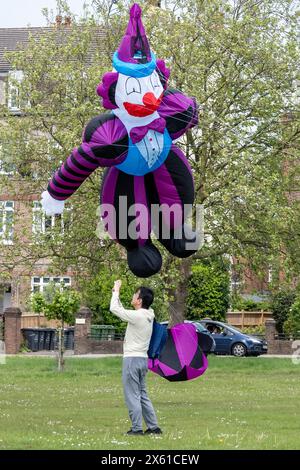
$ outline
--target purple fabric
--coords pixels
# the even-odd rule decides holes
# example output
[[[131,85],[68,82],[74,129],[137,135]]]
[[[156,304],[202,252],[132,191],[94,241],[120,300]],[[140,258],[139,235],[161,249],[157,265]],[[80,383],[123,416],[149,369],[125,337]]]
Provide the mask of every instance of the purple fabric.
[[[170,329],[178,355],[182,368],[186,365],[188,366],[192,360],[196,352],[198,345],[198,339],[195,327],[193,324],[180,324],[175,326]]]
[[[88,160],[79,153],[79,148],[75,148],[72,153],[62,165],[60,169],[63,176],[74,182],[66,182],[58,176],[59,170],[57,170],[48,186],[48,190],[52,197],[59,200],[64,200],[71,196],[78,188],[83,181],[96,169],[100,166],[107,167],[113,166],[122,163],[125,159],[127,155],[127,150],[122,154],[115,158],[100,158],[95,156],[93,152],[93,148],[108,147],[126,136],[127,132],[125,127],[119,119],[115,118],[107,121],[101,126],[94,131],[89,142],[83,141],[81,148],[84,153],[94,161],[94,163]],[[85,169],[80,168],[73,163],[72,158],[80,165]],[[67,187],[62,188],[54,184],[56,182]]]
[[[143,223],[142,226],[136,227],[137,231],[139,230],[140,234],[138,240],[139,245],[143,246],[148,239],[151,231],[151,223],[145,188],[144,180],[144,176],[134,176],[134,194],[135,204],[142,205],[142,219]],[[136,206],[135,213],[137,218],[139,210],[139,206]],[[147,212],[147,217],[145,220],[143,214]],[[139,219],[141,220],[140,216],[137,220]]]
[[[116,226],[115,213],[108,210],[106,215],[106,209],[105,204],[109,209],[109,207],[114,208],[114,199],[116,187],[117,180],[119,172],[117,168],[111,167],[106,175],[103,184],[102,193],[101,208],[102,206],[101,213],[101,217],[105,218],[104,222],[105,224],[104,226],[110,236],[113,240],[117,240],[116,231]]]
[[[68,187],[77,189],[80,186],[82,182],[80,179],[80,181],[76,181],[70,182],[66,181],[63,179],[57,174],[56,174],[54,182],[55,184],[56,182],[64,185]]]
[[[90,173],[90,172],[95,170],[99,165],[99,161],[96,158],[91,151],[90,147],[85,143],[83,143],[81,147],[82,150],[89,156],[94,159],[94,163],[91,162],[86,159],[79,153],[79,149],[75,148],[72,153],[73,156],[78,163],[83,166],[86,167],[86,171]]]
[[[202,367],[198,369],[194,369],[194,368],[188,366],[186,369],[187,373],[188,380],[191,380],[200,376],[207,370],[208,366],[208,362],[207,358],[204,353],[202,353],[202,357],[203,365]]]
[[[112,84],[117,82],[118,78],[118,72],[108,72],[104,74],[102,78],[102,82],[98,85],[96,91],[98,95],[102,97],[103,103],[103,107],[107,109],[116,109],[117,105],[113,104],[110,100],[109,95],[109,90]]]
[[[171,137],[173,140],[178,138],[182,135],[189,129],[197,125],[198,123],[198,111],[197,104],[195,99],[187,96],[175,89],[172,93],[164,93],[162,101],[158,110],[159,116],[166,118],[172,116],[178,113],[183,113],[191,107],[193,111],[192,119],[187,122],[178,132],[170,133]],[[182,119],[183,123],[184,125],[184,119]]]
[[[121,121],[116,117],[113,119],[111,119],[105,122],[95,130],[88,143],[93,150],[93,146],[104,146],[113,145],[115,142],[120,140],[127,135],[127,131],[125,127]]]
[[[163,134],[166,126],[166,120],[163,118],[158,118],[153,121],[147,125],[145,126],[141,126],[132,128],[130,132],[130,137],[132,141],[134,144],[142,140],[150,129],[156,131]]]
[[[61,197],[63,197],[65,194],[65,197],[69,197],[67,196],[72,195],[75,189],[74,188],[66,189],[61,188],[55,185],[55,182],[52,180],[49,184],[51,189],[52,189],[57,192],[61,193]]]
[[[182,203],[180,197],[171,177],[165,165],[163,164],[156,170],[153,173],[154,178],[159,197],[159,203],[161,206],[161,210],[163,217],[164,222],[166,226],[172,228],[176,228],[182,225],[183,221],[183,212]],[[175,203],[175,210],[172,212],[170,211],[170,207],[174,206]]]
[[[141,50],[143,45],[143,47],[149,63],[151,60],[151,56],[149,43],[145,31],[144,26],[141,19],[141,9],[139,5],[134,3],[130,10],[130,17],[127,28],[126,33],[122,40],[118,50],[119,59],[125,62],[137,64],[138,60],[133,58],[134,53],[138,50]],[[142,45],[138,37],[138,31],[144,43]]]
[[[181,366],[180,370],[176,370],[172,368],[158,359],[148,359],[148,369],[157,374],[167,378],[174,376],[176,380],[176,375],[181,373],[182,369],[186,371],[187,380],[192,380],[202,375],[206,370],[208,366],[208,362],[204,353],[202,351],[202,360],[201,367],[195,368],[190,366],[199,347],[198,342],[198,336],[194,325],[185,323],[182,324],[179,324],[171,328],[170,331]]]
[[[170,69],[167,67],[166,66],[165,61],[162,59],[157,59],[156,64],[157,67],[161,73],[164,77],[166,81],[165,85],[164,86],[165,90],[167,87],[167,82],[169,78],[170,74]]]
[[[164,117],[168,116],[185,111],[191,106],[194,107],[195,104],[193,99],[185,95],[177,90],[172,91],[174,92],[164,93],[162,101],[158,110],[159,114]]]
[[[178,373],[176,370],[159,361],[159,359],[154,359],[154,362],[152,359],[148,359],[148,368],[155,373],[159,374],[160,376],[160,369],[163,373],[164,374],[170,376],[170,375],[174,375]]]

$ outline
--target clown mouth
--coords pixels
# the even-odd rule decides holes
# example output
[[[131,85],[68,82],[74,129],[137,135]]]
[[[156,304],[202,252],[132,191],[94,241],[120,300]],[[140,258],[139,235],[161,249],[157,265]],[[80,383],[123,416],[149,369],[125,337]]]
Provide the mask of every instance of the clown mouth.
[[[146,93],[143,97],[143,105],[126,102],[124,102],[124,107],[128,113],[129,114],[136,117],[144,117],[150,115],[155,112],[158,108],[161,102],[163,97],[163,92],[157,99],[153,93]]]

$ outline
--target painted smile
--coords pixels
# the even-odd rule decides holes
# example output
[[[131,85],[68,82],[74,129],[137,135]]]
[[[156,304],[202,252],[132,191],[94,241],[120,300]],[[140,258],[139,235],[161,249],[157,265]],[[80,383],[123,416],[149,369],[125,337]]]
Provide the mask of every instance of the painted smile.
[[[155,112],[158,108],[162,100],[163,94],[163,92],[157,99],[154,94],[149,92],[150,93],[146,93],[143,97],[143,105],[126,102],[124,102],[124,107],[128,113],[129,114],[133,116],[140,117],[144,117],[149,115]]]

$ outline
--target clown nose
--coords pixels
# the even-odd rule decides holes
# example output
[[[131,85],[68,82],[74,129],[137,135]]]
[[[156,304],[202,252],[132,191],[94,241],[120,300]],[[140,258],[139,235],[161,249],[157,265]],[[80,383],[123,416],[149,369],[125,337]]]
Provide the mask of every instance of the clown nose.
[[[159,107],[161,100],[161,98],[156,98],[154,94],[151,92],[147,92],[143,97],[143,104],[149,109],[154,111]]]

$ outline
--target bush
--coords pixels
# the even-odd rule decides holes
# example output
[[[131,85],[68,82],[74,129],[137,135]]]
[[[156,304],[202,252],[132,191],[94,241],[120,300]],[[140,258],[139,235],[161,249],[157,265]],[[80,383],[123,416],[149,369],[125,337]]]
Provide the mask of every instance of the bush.
[[[215,261],[210,263],[198,263],[192,266],[192,272],[188,284],[187,307],[187,319],[199,319],[207,317],[216,320],[225,320],[227,311],[229,306],[229,276],[228,271]]]
[[[260,326],[250,327],[244,327],[240,330],[245,334],[250,335],[265,335],[265,326],[263,325],[258,325]]]
[[[299,337],[300,333],[300,297],[298,294],[295,301],[292,305],[288,313],[287,318],[283,325],[283,330],[285,334],[294,338]]]
[[[271,307],[269,302],[267,300],[259,301],[255,301],[250,299],[246,299],[242,297],[243,296],[237,294],[233,294],[231,298],[231,306],[232,310],[239,311],[258,311],[262,310],[265,311],[269,311]]]
[[[273,295],[271,302],[271,309],[273,317],[276,322],[276,328],[279,333],[283,333],[283,325],[287,319],[290,310],[295,300],[296,296],[295,290],[287,289],[282,289]]]

